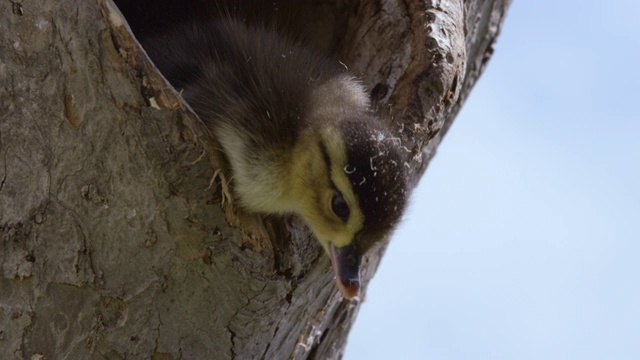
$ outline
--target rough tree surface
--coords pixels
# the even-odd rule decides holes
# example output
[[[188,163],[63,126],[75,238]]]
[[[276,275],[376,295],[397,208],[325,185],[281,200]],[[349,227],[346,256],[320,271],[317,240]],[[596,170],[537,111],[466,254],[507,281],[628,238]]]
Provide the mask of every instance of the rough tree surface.
[[[205,153],[200,123],[142,53],[111,0],[75,1],[45,0],[2,0],[0,10],[0,358],[143,359],[331,359],[340,357],[360,302],[343,300],[335,287],[328,258],[297,217],[259,219],[237,211],[228,201],[221,207],[220,180],[212,181],[220,154]],[[321,31],[314,39],[318,46],[330,47],[371,89],[381,111],[389,114],[410,156],[408,163],[414,185],[425,169],[447,129],[491,55],[509,0],[390,0],[364,1],[316,0],[305,3],[301,22]],[[383,244],[365,261],[364,283],[372,276],[385,248]]]

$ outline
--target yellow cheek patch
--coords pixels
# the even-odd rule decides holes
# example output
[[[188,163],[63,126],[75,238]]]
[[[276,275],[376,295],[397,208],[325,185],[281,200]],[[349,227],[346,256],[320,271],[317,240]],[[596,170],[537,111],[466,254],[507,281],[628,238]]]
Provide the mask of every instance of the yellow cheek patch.
[[[327,129],[322,132],[322,136],[327,151],[331,160],[331,180],[340,192],[350,208],[350,215],[348,221],[345,223],[336,216],[331,209],[331,199],[333,195],[333,191],[327,194],[325,207],[328,214],[339,222],[339,226],[340,230],[335,235],[335,239],[331,240],[336,246],[340,247],[350,244],[356,233],[361,230],[364,223],[364,216],[361,210],[358,199],[355,194],[352,186],[345,172],[345,168],[348,164],[346,148],[342,136],[334,129]]]
[[[352,242],[356,233],[361,230],[364,223],[364,216],[360,208],[358,200],[347,177],[344,169],[347,164],[346,149],[340,134],[334,129],[326,128],[320,131],[305,134],[301,145],[296,151],[296,155],[292,162],[292,178],[290,183],[294,184],[291,201],[292,205],[310,227],[327,251],[329,243],[339,247],[344,247]],[[350,210],[350,215],[346,223],[332,212],[331,202],[336,190],[340,191]],[[326,168],[329,163],[331,168]]]

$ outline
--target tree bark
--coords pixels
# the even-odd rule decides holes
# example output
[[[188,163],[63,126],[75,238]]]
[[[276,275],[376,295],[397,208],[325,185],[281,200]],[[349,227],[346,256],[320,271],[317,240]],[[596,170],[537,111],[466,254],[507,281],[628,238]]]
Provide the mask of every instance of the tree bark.
[[[36,358],[57,359],[179,359],[331,359],[340,357],[360,302],[343,300],[335,287],[329,261],[300,220],[294,217],[258,217],[240,212],[227,201],[221,206],[220,181],[211,182],[217,168],[230,177],[215,151],[200,122],[149,61],[111,0],[77,1],[40,1],[7,0],[0,2],[0,356],[4,359]],[[306,3],[299,22],[322,31],[310,37],[318,46],[330,49],[369,86],[381,112],[389,114],[411,158],[406,164],[415,185],[487,62],[510,0],[390,0],[368,1],[315,0]],[[363,273],[364,285],[373,275],[386,246],[382,244],[368,256]]]

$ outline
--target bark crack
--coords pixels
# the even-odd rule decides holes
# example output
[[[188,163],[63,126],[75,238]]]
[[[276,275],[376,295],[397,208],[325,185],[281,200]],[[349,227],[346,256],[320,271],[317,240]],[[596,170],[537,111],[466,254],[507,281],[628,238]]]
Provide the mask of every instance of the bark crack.
[[[7,175],[7,155],[9,148],[8,146],[4,153],[4,158],[3,167],[4,167],[2,179],[0,181],[0,192],[1,192],[3,188],[6,181]]]
[[[230,342],[231,344],[230,349],[231,359],[235,359],[237,355],[234,349],[234,342],[237,336],[236,332],[232,328],[232,324],[234,320],[241,311],[250,305],[252,301],[258,297],[266,288],[268,284],[264,284],[264,285],[260,290],[256,292],[256,295],[251,297],[247,297],[245,304],[238,308],[231,316],[225,327],[230,335]]]

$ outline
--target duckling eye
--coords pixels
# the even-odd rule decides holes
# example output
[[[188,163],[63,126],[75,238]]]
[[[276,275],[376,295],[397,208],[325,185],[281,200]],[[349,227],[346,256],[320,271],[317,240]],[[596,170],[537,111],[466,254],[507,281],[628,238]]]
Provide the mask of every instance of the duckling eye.
[[[350,214],[350,209],[347,203],[344,199],[341,194],[337,193],[333,195],[331,202],[331,206],[333,213],[346,223],[348,219]]]

